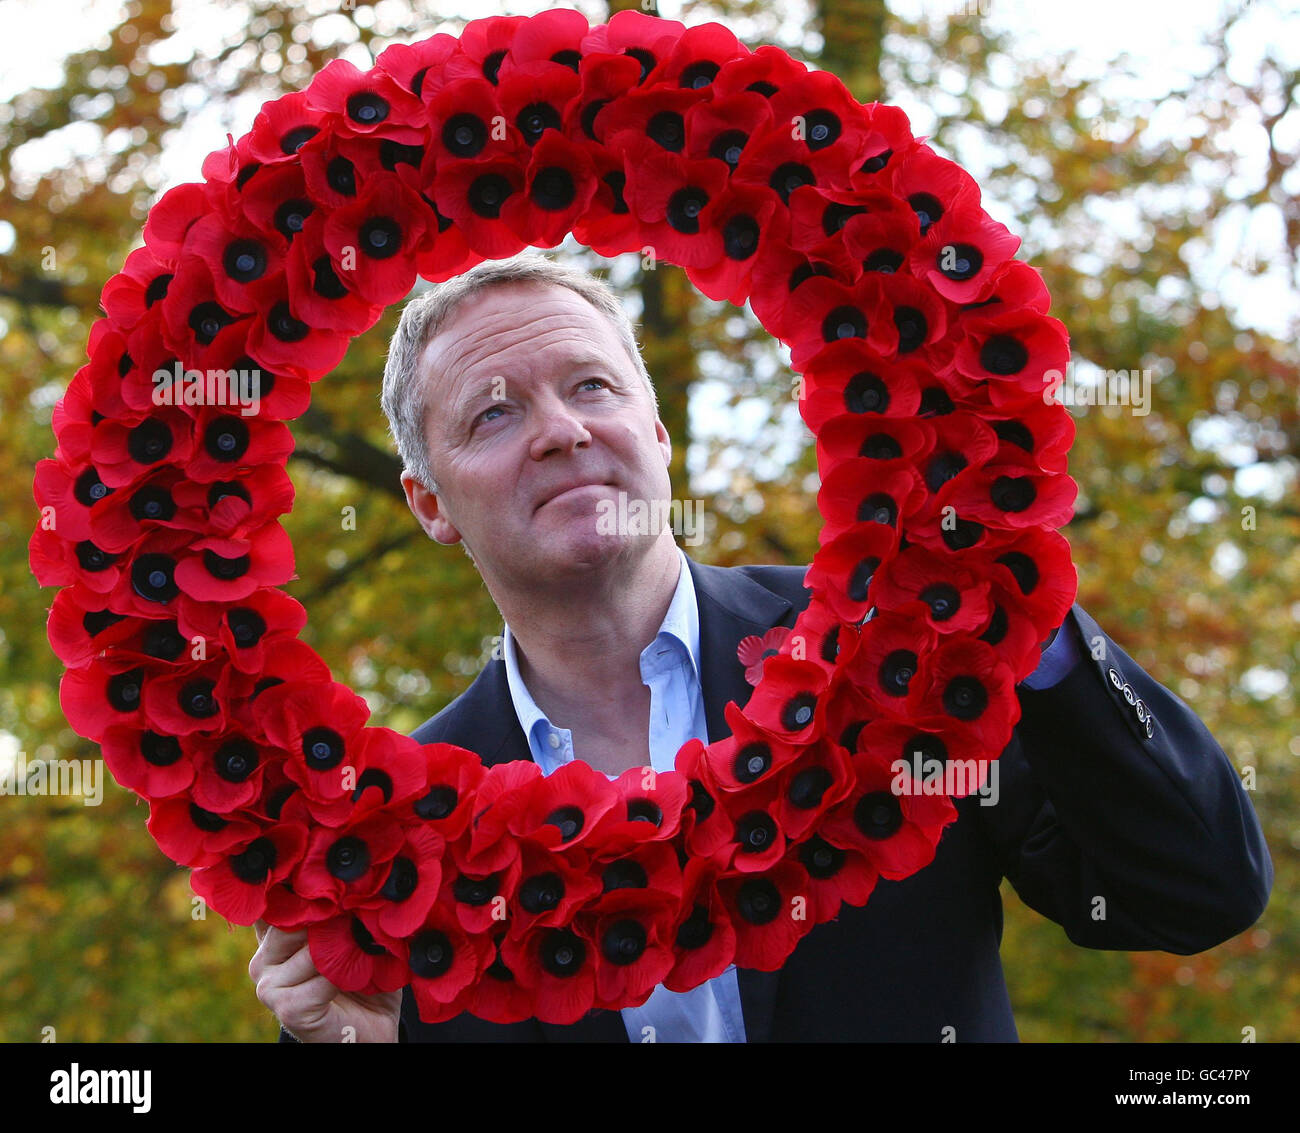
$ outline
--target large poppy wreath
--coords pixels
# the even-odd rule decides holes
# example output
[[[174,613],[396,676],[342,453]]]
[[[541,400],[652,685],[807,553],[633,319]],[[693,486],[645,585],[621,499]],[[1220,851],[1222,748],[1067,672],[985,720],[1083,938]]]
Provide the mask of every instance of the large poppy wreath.
[[[771,971],[815,925],[928,864],[955,810],[948,766],[986,767],[1006,745],[1019,713],[1016,690],[1074,599],[1076,580],[1062,526],[1076,494],[1065,463],[1074,428],[1046,378],[1068,362],[1068,341],[1038,272],[1012,257],[1020,241],[987,215],[972,177],[914,137],[900,109],[856,102],[838,80],[768,46],[751,51],[717,23],[692,28],[629,11],[594,29],[573,10],[493,19],[384,52],[369,73],[335,60],[306,87],[265,105],[248,134],[207,158],[203,182],[172,188],[152,208],[140,247],[105,287],[88,354],[55,412],[56,456],[38,465],[31,566],[42,585],[60,586],[49,617],[49,640],[67,667],[60,698],[70,725],[99,744],[115,779],[150,802],[149,830],[211,906],[232,922],[307,929],[315,965],[339,988],[367,994],[412,985],[421,1017],[572,1022],[587,1010],[642,1003],[656,984],[688,990],[734,964]],[[577,761],[545,778],[531,761],[483,767],[476,753],[367,725],[368,707],[298,638],[307,614],[281,587],[293,577],[293,549],[277,518],[291,509],[289,420],[308,407],[309,389],[419,276],[435,281],[571,234],[603,256],[652,249],[713,299],[744,303],[789,347],[820,464],[821,543],[805,579],[812,599],[793,627],[741,646],[757,687],[745,708],[727,705],[728,739],[684,745],[670,774],[634,769],[614,780]],[[203,374],[260,372],[258,412],[224,402]]]

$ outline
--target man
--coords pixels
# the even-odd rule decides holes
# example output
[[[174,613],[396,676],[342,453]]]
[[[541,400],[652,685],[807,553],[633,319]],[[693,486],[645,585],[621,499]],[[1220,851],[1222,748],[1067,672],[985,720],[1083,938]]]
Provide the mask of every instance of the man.
[[[411,510],[433,540],[466,548],[505,621],[504,657],[489,664],[468,691],[414,733],[419,740],[452,742],[476,751],[486,763],[533,758],[546,774],[575,757],[612,776],[637,765],[668,771],[682,742],[726,736],[723,706],[750,693],[736,650],[741,638],[792,623],[807,601],[802,567],[711,568],[680,552],[668,527],[633,533],[595,522],[606,501],[668,501],[670,444],[629,324],[613,294],[590,278],[536,256],[482,267],[407,304],[386,365],[383,400],[406,468],[402,480]],[[928,868],[901,882],[880,881],[869,903],[811,931],[777,973],[729,970],[686,994],[658,988],[641,1008],[592,1012],[574,1025],[490,1024],[466,1015],[436,1026],[419,1022],[410,993],[368,998],[339,994],[314,971],[303,934],[260,927],[250,974],[290,1038],[336,1042],[349,1024],[359,1040],[520,1041],[1016,1040],[999,954],[1002,877],[1081,946],[1199,952],[1247,928],[1263,911],[1272,882],[1271,861],[1250,804],[1228,759],[1191,710],[1142,671],[1076,604],[1019,691],[1023,716],[999,761],[1000,797],[993,807],[967,796]]]

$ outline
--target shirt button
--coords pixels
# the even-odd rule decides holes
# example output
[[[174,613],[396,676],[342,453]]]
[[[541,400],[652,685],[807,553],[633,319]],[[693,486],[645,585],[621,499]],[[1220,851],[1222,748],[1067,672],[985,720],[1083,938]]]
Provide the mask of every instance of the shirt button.
[[[554,731],[549,732],[548,741],[549,745],[553,750],[559,747],[561,742],[558,733]]]

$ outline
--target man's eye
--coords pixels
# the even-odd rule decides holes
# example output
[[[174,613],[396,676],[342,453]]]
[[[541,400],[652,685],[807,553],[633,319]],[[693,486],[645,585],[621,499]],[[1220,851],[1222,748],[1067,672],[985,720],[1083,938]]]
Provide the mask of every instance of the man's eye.
[[[609,384],[602,378],[589,378],[582,381],[579,385],[586,386],[590,384],[595,384],[603,388]]]
[[[496,419],[488,415],[492,414],[505,412],[502,406],[491,406],[480,413],[476,420],[483,423]]]

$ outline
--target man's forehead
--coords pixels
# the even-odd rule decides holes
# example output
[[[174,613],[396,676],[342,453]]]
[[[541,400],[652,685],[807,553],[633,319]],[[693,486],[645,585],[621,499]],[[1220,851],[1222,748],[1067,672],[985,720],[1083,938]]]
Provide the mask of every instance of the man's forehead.
[[[618,338],[610,319],[576,292],[559,285],[528,281],[495,286],[464,300],[424,347],[423,364],[429,376],[472,371],[478,363],[502,351],[525,347],[522,357],[525,361],[544,351],[548,357],[572,363],[615,361],[606,354],[606,346]],[[592,341],[593,335],[600,344],[599,349]]]

